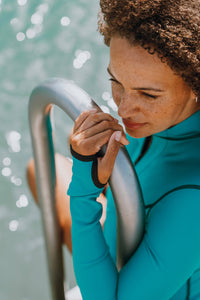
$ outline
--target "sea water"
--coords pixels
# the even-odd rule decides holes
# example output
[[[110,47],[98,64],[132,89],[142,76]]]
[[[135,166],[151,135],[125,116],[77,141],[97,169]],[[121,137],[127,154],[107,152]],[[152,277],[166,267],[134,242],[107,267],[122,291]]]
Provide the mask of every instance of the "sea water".
[[[0,0],[0,113],[1,124],[0,129],[0,300],[51,300],[46,260],[46,256],[40,211],[34,202],[26,183],[26,164],[32,155],[32,151],[28,121],[28,104],[30,93],[35,86],[50,77],[63,77],[71,80],[84,89],[98,102],[106,112],[115,109],[110,92],[110,88],[106,71],[109,61],[109,49],[103,44],[103,40],[97,31],[98,0],[83,0]],[[68,156],[69,152],[67,144],[67,138],[71,127],[73,123],[66,115],[55,107],[56,151]],[[75,285],[71,256],[64,246],[66,282],[69,288]]]

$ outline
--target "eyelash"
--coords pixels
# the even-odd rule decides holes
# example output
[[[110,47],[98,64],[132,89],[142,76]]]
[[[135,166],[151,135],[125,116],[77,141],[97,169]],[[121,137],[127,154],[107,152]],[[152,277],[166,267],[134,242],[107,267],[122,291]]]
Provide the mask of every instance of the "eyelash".
[[[118,81],[112,78],[109,78],[109,80],[113,82],[118,83]]]
[[[148,94],[143,92],[142,94],[146,97],[148,98],[157,99],[159,97],[154,95]]]
[[[142,95],[148,98],[156,99],[159,97],[154,95],[153,95],[143,92],[141,92]],[[109,80],[118,84],[120,83],[116,80],[112,78],[109,78]]]

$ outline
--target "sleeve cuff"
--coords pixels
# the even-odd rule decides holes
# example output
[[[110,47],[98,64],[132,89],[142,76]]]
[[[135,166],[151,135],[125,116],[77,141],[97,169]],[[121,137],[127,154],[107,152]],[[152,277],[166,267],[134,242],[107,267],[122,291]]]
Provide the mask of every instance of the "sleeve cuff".
[[[72,157],[73,155],[73,160],[72,173],[73,173],[71,182],[68,191],[68,195],[71,196],[85,196],[89,194],[94,194],[99,196],[99,195],[103,190],[105,186],[105,184],[100,183],[98,179],[98,162],[97,158],[99,157],[99,151],[97,154],[90,156],[84,156],[79,154],[73,150],[71,146],[70,146]]]
[[[101,150],[95,154],[94,155],[90,155],[88,156],[82,155],[73,150],[72,146],[70,144],[70,149],[72,156],[76,158],[78,160],[88,162],[88,161],[92,161],[96,158],[98,157],[102,157],[103,155]]]

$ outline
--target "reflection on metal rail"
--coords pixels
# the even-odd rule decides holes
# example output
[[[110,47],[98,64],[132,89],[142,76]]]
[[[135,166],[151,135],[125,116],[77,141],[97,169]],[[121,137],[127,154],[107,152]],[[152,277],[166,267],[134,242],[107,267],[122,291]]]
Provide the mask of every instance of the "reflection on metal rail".
[[[30,96],[29,107],[29,117],[37,180],[37,189],[40,206],[41,207],[49,270],[50,282],[52,290],[52,300],[65,300],[62,249],[55,207],[55,197],[54,199],[56,179],[54,149],[52,135],[50,113],[53,104],[59,107],[74,121],[82,111],[89,109],[98,105],[89,97],[89,95],[73,83],[64,79],[56,78],[52,78],[35,88]],[[134,252],[142,238],[144,230],[144,206],[142,198],[141,191],[135,172],[126,150],[120,149],[109,184],[111,188],[115,202],[117,214],[117,265],[119,270]]]

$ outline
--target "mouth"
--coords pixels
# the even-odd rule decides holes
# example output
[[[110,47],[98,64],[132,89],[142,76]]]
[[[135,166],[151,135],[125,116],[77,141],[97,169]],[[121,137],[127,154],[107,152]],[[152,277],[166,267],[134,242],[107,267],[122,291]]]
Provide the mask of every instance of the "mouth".
[[[136,123],[128,121],[124,119],[123,118],[123,122],[125,126],[126,127],[133,130],[138,129],[142,127],[148,123]]]

